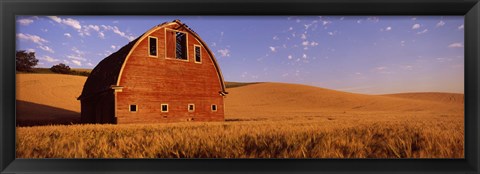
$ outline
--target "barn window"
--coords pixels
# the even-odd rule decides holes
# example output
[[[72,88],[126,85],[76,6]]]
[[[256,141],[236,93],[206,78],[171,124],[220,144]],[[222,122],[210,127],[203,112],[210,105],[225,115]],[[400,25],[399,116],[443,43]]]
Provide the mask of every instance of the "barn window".
[[[165,34],[166,50],[166,56],[167,58],[171,58],[183,60],[188,60],[187,35],[187,33],[179,31],[168,29],[167,28]]]
[[[190,112],[194,112],[195,110],[195,105],[193,104],[188,104],[188,111]]]
[[[158,48],[157,47],[157,38],[152,36],[147,37],[149,38],[149,56],[157,57]]]
[[[161,104],[161,112],[168,112],[168,104]]]
[[[201,63],[201,47],[199,45],[195,45],[194,48],[195,48],[194,51],[195,57],[194,55],[195,59],[195,63]]]
[[[187,48],[186,44],[187,40],[186,33],[180,32],[176,32],[176,58],[179,59],[187,60]]]
[[[211,110],[214,112],[218,111],[217,110],[217,105],[213,104],[211,106]]]
[[[130,112],[137,112],[137,105],[130,105],[130,110],[129,108]]]

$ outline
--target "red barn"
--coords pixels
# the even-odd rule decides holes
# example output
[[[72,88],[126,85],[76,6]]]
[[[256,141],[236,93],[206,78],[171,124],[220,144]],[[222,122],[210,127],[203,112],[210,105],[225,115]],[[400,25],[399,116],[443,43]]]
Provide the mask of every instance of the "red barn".
[[[227,94],[222,74],[213,54],[204,41],[192,30],[178,20],[172,22],[164,23],[154,27],[100,62],[93,70],[85,83],[82,93],[78,98],[81,102],[81,120],[85,123],[152,123],[190,121],[224,121],[224,96]]]

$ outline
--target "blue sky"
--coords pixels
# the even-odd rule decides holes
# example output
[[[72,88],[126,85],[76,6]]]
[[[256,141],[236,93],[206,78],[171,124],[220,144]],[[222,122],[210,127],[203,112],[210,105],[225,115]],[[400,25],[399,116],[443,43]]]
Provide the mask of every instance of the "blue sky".
[[[36,52],[36,57],[40,60],[38,67],[49,67],[62,62],[74,68],[94,68],[99,61],[158,24],[179,18],[203,38],[216,57],[226,81],[249,82],[282,82],[303,84],[350,92],[369,94],[378,94],[408,92],[448,92],[463,93],[464,85],[464,16],[28,16],[27,16],[17,16],[17,50],[28,50]]]

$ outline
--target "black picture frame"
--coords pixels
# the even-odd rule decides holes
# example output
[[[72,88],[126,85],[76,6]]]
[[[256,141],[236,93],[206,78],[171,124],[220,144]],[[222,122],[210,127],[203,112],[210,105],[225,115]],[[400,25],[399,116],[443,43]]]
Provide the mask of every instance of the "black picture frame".
[[[0,0],[0,36],[1,40],[0,57],[0,167],[1,173],[181,173],[428,173],[479,173],[480,168],[479,121],[479,89],[480,27],[480,5],[478,0],[231,0],[227,1],[217,0],[205,0],[201,1],[187,0],[81,0]],[[417,15],[465,15],[465,126],[465,159],[303,159],[15,159],[15,64],[13,59],[15,51],[15,15]]]

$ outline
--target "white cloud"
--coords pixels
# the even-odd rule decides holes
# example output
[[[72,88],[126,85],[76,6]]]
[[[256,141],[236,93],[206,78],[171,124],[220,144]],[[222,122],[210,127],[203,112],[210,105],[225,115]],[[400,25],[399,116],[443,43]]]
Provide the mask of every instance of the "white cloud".
[[[66,25],[74,28],[75,29],[80,30],[82,28],[79,21],[69,18],[65,19],[62,19],[62,23]]]
[[[92,35],[90,33],[91,30],[98,32],[96,33],[100,33],[100,26],[96,25],[84,25],[82,29],[83,30],[79,30],[79,34],[82,36],[88,36]]]
[[[26,26],[34,22],[32,19],[20,19],[16,21],[22,25]]]
[[[464,29],[464,25],[463,24],[458,27],[459,30],[463,30]]]
[[[303,41],[302,44],[304,46],[308,46],[309,45],[309,41]]]
[[[116,48],[116,46],[115,45],[111,45],[111,48],[115,50]]]
[[[31,49],[27,49],[27,52],[35,52],[35,49],[29,48]]]
[[[49,18],[54,21],[58,23],[61,23],[62,19],[56,16],[46,16]]]
[[[82,64],[80,61],[76,60],[71,60],[71,62],[78,66],[81,66]]]
[[[100,26],[106,30],[110,30],[116,34],[129,40],[132,41],[136,38],[135,37],[131,35],[129,35],[124,32],[120,31],[120,29],[116,26],[108,26],[102,25]]]
[[[68,37],[66,38],[71,38],[72,37],[70,33],[64,33],[64,36]]]
[[[418,29],[422,26],[419,24],[414,24],[412,27],[412,29]]]
[[[324,26],[332,23],[332,21],[325,20],[323,21],[322,22],[323,27]]]
[[[289,31],[292,31],[293,29],[293,27],[289,27]]]
[[[450,48],[462,48],[465,46],[461,43],[460,43],[456,42],[458,43],[453,43],[448,46]]]
[[[442,21],[439,21],[436,25],[436,27],[440,27],[445,25],[446,23],[445,22],[441,20]]]
[[[306,40],[307,38],[306,34],[302,34],[301,37],[301,39]]]
[[[401,46],[405,46],[406,41],[405,43],[405,41],[401,41],[400,44]]]
[[[25,40],[31,41],[39,45],[43,45],[44,43],[48,43],[48,41],[40,37],[41,36],[27,34],[19,33],[17,34],[17,38]]]
[[[314,41],[312,41],[311,43],[310,41],[310,46],[313,46],[311,47],[316,46],[320,44]]]
[[[269,47],[269,48],[272,52],[276,52],[276,48],[272,46]]]
[[[98,32],[98,34],[99,38],[104,39],[105,38],[105,34],[102,32]]]
[[[428,32],[428,29],[424,29],[423,31],[417,32],[417,34],[423,34]]]
[[[294,57],[292,55],[288,55],[287,59],[288,58],[290,60]]]
[[[275,40],[279,40],[279,37],[277,36],[275,36],[271,39]]]
[[[218,53],[220,53],[220,56],[223,57],[229,57],[230,55],[230,50],[226,48],[224,49],[217,50]]]
[[[97,25],[86,25],[88,26],[83,26],[87,29],[92,29],[98,32],[100,29],[101,28]]]
[[[392,30],[392,26],[391,28],[390,26],[386,28],[385,31],[389,31]]]
[[[80,22],[74,19],[70,18],[63,19],[57,16],[49,16],[47,17],[54,21],[58,23],[66,25],[71,27],[77,30],[79,30],[83,27],[80,24]]]
[[[80,61],[86,61],[86,59],[79,55],[67,55],[67,58],[72,59],[74,59],[71,61],[75,60]]]
[[[47,46],[46,46],[41,45],[37,47],[45,51],[52,53],[54,53],[54,50]]]
[[[308,56],[304,53],[302,56],[303,59],[306,59],[307,57]]]
[[[75,47],[74,46],[71,50],[77,54],[79,55],[83,55],[84,53],[84,52],[79,50]]]
[[[93,64],[89,62],[88,64],[87,62],[87,65],[93,67],[91,66],[95,66]]]
[[[55,59],[49,56],[44,56],[40,59],[47,61],[48,62],[56,62],[60,60],[56,59]]]

